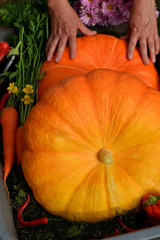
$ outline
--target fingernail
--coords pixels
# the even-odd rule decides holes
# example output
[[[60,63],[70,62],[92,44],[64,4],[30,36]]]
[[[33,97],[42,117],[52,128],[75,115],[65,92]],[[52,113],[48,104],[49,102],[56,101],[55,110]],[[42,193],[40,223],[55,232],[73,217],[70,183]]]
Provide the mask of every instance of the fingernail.
[[[132,59],[132,55],[128,55],[127,57],[130,61]]]
[[[51,60],[51,56],[48,56],[47,59],[47,61],[50,61]]]
[[[74,59],[75,58],[75,54],[71,54],[71,59]]]
[[[59,62],[59,58],[57,56],[55,59],[55,62]]]
[[[152,63],[155,63],[156,59],[155,61],[155,57],[152,58]]]
[[[147,59],[145,59],[144,62],[144,64],[148,65],[149,64],[149,60]]]

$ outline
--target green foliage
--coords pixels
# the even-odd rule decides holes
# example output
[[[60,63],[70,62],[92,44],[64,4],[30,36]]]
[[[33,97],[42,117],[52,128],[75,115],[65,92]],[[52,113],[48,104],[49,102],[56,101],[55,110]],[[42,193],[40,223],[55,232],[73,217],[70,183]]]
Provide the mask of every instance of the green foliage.
[[[4,81],[5,76],[9,78],[14,76],[14,81],[20,92],[17,94],[17,98],[11,96],[8,104],[12,105],[16,104],[20,114],[20,125],[23,125],[25,121],[28,114],[33,106],[36,102],[37,96],[37,91],[38,81],[40,77],[39,74],[41,66],[45,58],[45,48],[47,40],[49,36],[49,15],[47,5],[45,0],[20,0],[16,1],[10,2],[1,7],[0,12],[0,22],[1,26],[6,25],[14,27],[15,33],[14,37],[11,39],[10,46],[15,47],[19,41],[21,42],[20,49],[20,59],[15,72],[11,74],[12,73],[5,73],[0,76]],[[32,85],[34,90],[34,94],[31,94],[32,99],[34,99],[33,103],[25,105],[21,100],[25,96],[21,89],[25,88],[26,84]]]
[[[42,13],[43,12],[47,13],[47,7],[46,0],[37,0],[29,1],[31,0],[26,0],[20,1],[22,0],[18,0],[16,1],[12,1],[5,4],[1,6],[0,11],[0,26],[17,27],[17,23],[22,23],[23,26],[23,23],[27,24],[27,14],[31,15],[31,10],[36,9],[33,11],[37,11],[36,10]]]

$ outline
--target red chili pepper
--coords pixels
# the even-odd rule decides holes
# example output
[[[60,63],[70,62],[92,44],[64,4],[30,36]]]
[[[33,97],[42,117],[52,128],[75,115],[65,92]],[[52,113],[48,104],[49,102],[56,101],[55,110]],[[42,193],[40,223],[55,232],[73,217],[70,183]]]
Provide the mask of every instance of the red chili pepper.
[[[146,214],[149,221],[156,224],[160,224],[160,194],[156,193],[158,194],[149,194],[144,196],[142,200],[142,208]]]
[[[137,231],[137,229],[135,229],[128,227],[117,217],[117,220],[124,229],[126,232],[130,232]]]
[[[24,210],[28,204],[30,200],[30,197],[28,193],[28,197],[26,201],[27,202],[25,202],[22,204],[17,212],[17,216],[18,220],[21,224],[21,225],[26,226],[31,226],[43,224],[48,224],[48,217],[44,217],[39,219],[36,219],[32,221],[28,222],[29,221],[24,221],[23,216],[22,218],[22,214]]]
[[[116,229],[115,228],[114,233],[110,234],[109,233],[104,237],[106,238],[109,237],[107,238],[118,235],[120,231],[118,230],[120,229]]]
[[[1,97],[0,104],[0,111],[3,110],[4,107],[6,102],[10,96],[9,92],[7,90],[6,92],[2,98]]]
[[[0,41],[0,62],[2,62],[5,57],[6,57],[10,50],[10,47],[8,43],[4,41]]]
[[[118,230],[120,229],[115,229],[114,232],[115,233],[111,236],[115,236],[118,235],[120,231]]]

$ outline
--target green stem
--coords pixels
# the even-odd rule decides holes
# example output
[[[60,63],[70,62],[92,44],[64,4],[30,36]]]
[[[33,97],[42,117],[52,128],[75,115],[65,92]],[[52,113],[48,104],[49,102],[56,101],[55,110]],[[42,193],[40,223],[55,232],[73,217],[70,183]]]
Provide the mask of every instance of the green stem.
[[[26,103],[24,106],[24,114],[23,125],[25,123],[27,115],[27,111],[28,105]]]
[[[145,207],[156,204],[158,202],[159,198],[160,197],[156,195],[152,196],[154,195],[150,195],[150,197],[143,202],[143,206]]]
[[[9,53],[7,57],[11,56],[12,55],[19,55],[19,48],[21,44],[21,41],[19,41],[15,48],[12,48]]]
[[[40,25],[43,20],[43,18],[42,18],[39,23],[38,22],[35,30],[33,34],[31,39],[30,40],[28,44],[28,46],[25,51],[24,53],[26,53],[28,49],[30,46],[30,45],[34,39],[35,37],[36,32],[37,32]]]
[[[25,74],[24,61],[23,48],[23,44],[21,46],[21,52],[22,56],[21,61],[22,75],[22,81],[24,87],[25,78]],[[23,38],[24,34],[24,26],[22,29],[22,35],[21,40],[22,38],[22,43],[24,42]]]

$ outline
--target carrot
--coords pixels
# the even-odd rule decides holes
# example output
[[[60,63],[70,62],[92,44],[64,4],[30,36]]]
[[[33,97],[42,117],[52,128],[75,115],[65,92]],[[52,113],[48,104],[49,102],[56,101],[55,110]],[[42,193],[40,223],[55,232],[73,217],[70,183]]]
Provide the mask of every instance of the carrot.
[[[16,159],[17,161],[16,160],[17,165],[19,165],[21,161],[23,149],[23,126],[21,126],[17,128],[16,133]]]
[[[4,182],[6,187],[6,181],[7,177],[9,174],[13,165],[15,156],[15,152],[16,136],[16,130],[18,126],[18,120],[19,118],[17,110],[13,107],[7,107],[2,111],[1,118],[2,133],[3,145],[4,164]]]

